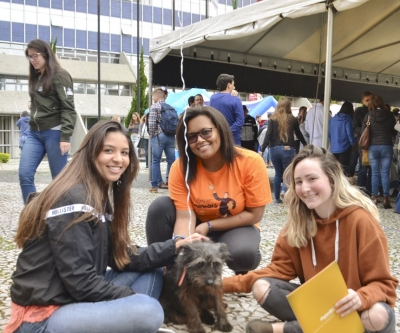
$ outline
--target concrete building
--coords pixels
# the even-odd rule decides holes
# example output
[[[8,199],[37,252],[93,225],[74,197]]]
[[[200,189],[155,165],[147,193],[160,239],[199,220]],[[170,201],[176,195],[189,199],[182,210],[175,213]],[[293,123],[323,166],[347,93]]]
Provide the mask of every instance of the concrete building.
[[[0,152],[10,153],[12,158],[19,157],[18,138],[18,129],[14,126],[21,112],[28,109],[28,64],[24,52],[30,40],[38,38],[48,41],[57,38],[57,55],[62,66],[69,71],[74,81],[75,103],[77,111],[81,114],[84,126],[89,127],[97,120],[98,108],[97,103],[97,28],[98,24],[97,7],[98,1],[94,0],[0,0]],[[108,119],[113,115],[126,116],[130,108],[132,97],[132,87],[136,82],[136,65],[137,45],[137,1],[113,0],[100,0],[100,41],[101,63],[101,116]],[[177,0],[173,1],[151,0],[142,0],[139,4],[140,25],[139,29],[140,41],[148,63],[149,39],[164,34],[199,21],[211,16],[219,15],[232,10],[232,0]],[[242,7],[256,2],[256,0],[240,0],[237,7]]]

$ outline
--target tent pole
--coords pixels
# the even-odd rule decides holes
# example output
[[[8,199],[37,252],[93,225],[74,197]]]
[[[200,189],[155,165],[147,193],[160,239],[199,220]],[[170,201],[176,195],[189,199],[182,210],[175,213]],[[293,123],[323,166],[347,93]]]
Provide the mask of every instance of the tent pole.
[[[149,66],[149,78],[148,82],[149,86],[148,90],[149,92],[149,109],[152,104],[152,100],[153,82],[153,61],[150,55],[148,64]],[[150,182],[152,179],[152,155],[151,150],[152,152],[151,145],[151,136],[148,140],[148,162],[149,178]]]
[[[323,129],[322,144],[323,148],[328,148],[328,131],[330,111],[331,90],[332,60],[332,46],[333,24],[333,5],[331,1],[328,1],[327,7],[328,11],[327,30],[327,37],[325,73],[325,78],[324,101],[324,114]]]

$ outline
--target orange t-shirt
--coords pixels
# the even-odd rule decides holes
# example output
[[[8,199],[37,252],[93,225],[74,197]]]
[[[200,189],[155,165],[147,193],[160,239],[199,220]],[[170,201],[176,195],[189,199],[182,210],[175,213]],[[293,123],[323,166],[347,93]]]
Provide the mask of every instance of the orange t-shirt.
[[[258,207],[270,203],[272,200],[269,180],[264,161],[259,155],[252,151],[240,148],[236,148],[242,156],[236,156],[234,163],[230,168],[226,165],[216,172],[209,172],[204,168],[200,159],[198,159],[197,166],[197,174],[196,178],[190,185],[190,193],[189,208],[194,210],[197,217],[203,222],[219,218],[238,214],[243,211],[246,207]],[[177,159],[172,165],[169,176],[169,186],[170,196],[174,203],[177,210],[188,210],[187,200],[188,190],[185,183],[185,178],[182,172],[181,164],[181,160]]]

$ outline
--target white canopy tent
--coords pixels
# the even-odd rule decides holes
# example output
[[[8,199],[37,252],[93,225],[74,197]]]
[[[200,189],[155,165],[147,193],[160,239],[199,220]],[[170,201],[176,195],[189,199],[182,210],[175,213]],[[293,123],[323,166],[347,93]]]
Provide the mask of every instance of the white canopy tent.
[[[314,75],[318,72],[325,75],[325,99],[330,98],[330,88],[331,76],[337,79],[376,83],[397,87],[400,75],[400,0],[335,0],[331,1],[309,0],[264,0],[219,16],[211,18],[152,39],[150,43],[150,54],[154,62],[158,63],[169,53],[178,55],[182,51],[184,57],[202,59],[267,68],[306,75]]]

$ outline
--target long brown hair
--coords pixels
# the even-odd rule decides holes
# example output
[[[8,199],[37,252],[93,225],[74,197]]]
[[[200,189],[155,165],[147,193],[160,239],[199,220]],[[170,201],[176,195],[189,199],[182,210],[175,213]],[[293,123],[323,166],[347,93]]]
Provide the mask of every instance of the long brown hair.
[[[43,84],[42,86],[44,95],[47,95],[52,89],[53,80],[55,73],[61,69],[61,67],[56,57],[53,52],[48,43],[40,39],[34,39],[29,42],[25,51],[26,56],[28,56],[28,50],[32,49],[38,52],[45,60],[45,69],[43,74],[34,68],[31,62],[29,62],[29,93],[32,99],[34,97],[36,85],[41,75],[41,81]]]
[[[281,140],[281,141],[286,142],[288,141],[289,135],[288,131],[289,125],[289,121],[291,114],[291,105],[290,101],[286,98],[282,98],[278,103],[276,107],[274,112],[270,118],[272,120],[276,121],[278,124],[279,132],[279,136]]]
[[[379,109],[383,109],[382,110],[386,109],[386,108],[385,104],[383,100],[380,96],[374,95],[371,99],[369,103],[368,104],[368,110],[371,111]]]
[[[141,120],[139,115],[138,112],[134,112],[132,115],[131,120],[129,125],[137,124],[140,123]],[[134,116],[136,116],[136,120],[135,121]]]
[[[220,151],[225,162],[229,167],[233,164],[235,157],[241,154],[236,150],[231,130],[227,121],[220,111],[208,106],[195,106],[197,107],[188,108],[180,118],[176,133],[176,137],[179,154],[181,161],[184,176],[189,166],[188,179],[189,184],[196,178],[197,172],[197,157],[188,145],[186,150],[186,142],[185,131],[189,122],[199,116],[203,115],[209,118],[220,135],[221,140]],[[188,159],[187,154],[189,157],[189,164]]]
[[[310,238],[315,236],[317,229],[317,224],[315,218],[314,210],[309,209],[296,193],[294,177],[294,172],[297,165],[304,159],[316,159],[320,164],[321,168],[328,178],[332,189],[332,206],[340,209],[344,209],[350,206],[357,206],[363,208],[379,222],[379,214],[377,208],[368,197],[361,193],[359,189],[350,185],[343,172],[340,164],[331,152],[317,146],[311,145],[306,145],[294,158],[284,173],[283,179],[288,188],[284,198],[285,205],[288,205],[288,220],[286,224],[286,236],[289,245],[298,248],[306,246]]]
[[[126,130],[120,123],[113,121],[102,121],[95,124],[89,131],[80,147],[66,167],[60,173],[38,196],[28,203],[21,213],[15,241],[19,247],[23,247],[27,241],[40,237],[46,227],[45,214],[59,202],[63,195],[76,185],[81,183],[85,188],[87,193],[86,204],[90,205],[98,212],[106,213],[104,208],[106,203],[111,199],[114,217],[112,225],[114,258],[119,270],[129,263],[128,247],[131,243],[128,231],[128,224],[130,220],[130,187],[139,170],[139,163],[134,151],[134,147]],[[126,137],[129,147],[129,155],[130,161],[129,165],[118,181],[111,184],[107,183],[97,167],[97,158],[102,150],[105,137],[109,132],[120,132]],[[83,223],[93,219],[92,213],[88,212],[80,215],[69,224],[67,228],[79,222]]]

